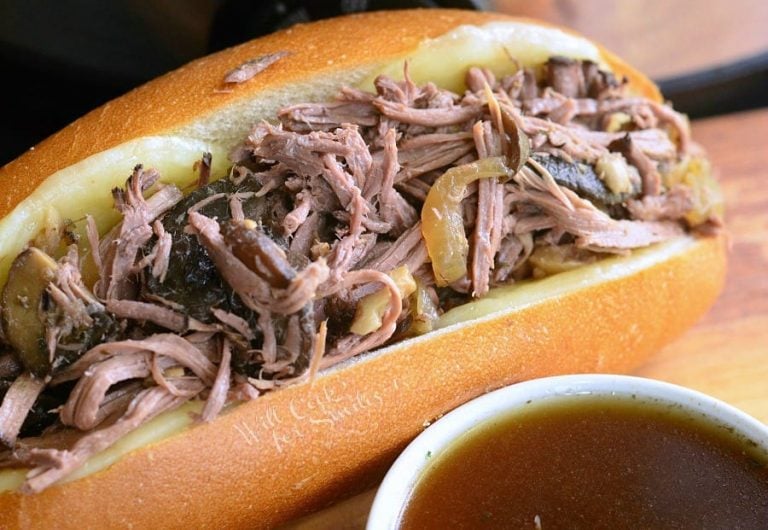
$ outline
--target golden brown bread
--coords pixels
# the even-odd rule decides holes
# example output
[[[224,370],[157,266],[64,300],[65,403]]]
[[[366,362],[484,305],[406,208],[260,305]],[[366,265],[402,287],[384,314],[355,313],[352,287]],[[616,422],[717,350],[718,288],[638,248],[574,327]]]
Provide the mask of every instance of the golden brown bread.
[[[539,376],[577,372],[628,372],[644,358],[687,328],[709,307],[721,288],[724,274],[724,251],[721,239],[704,239],[684,244],[650,266],[608,282],[592,283],[558,296],[401,344],[320,376],[313,383],[286,388],[237,407],[210,424],[200,425],[132,454],[102,472],[29,496],[0,492],[0,527],[233,527],[271,527],[375,484],[401,448],[432,419],[475,396],[508,383]],[[0,184],[6,192],[0,204],[0,216],[6,215],[51,173],[138,136],[193,134],[205,139],[222,132],[236,110],[260,97],[277,106],[286,84],[301,84],[307,95],[332,93],[341,84],[359,79],[414,49],[424,39],[438,36],[461,24],[482,24],[495,20],[515,20],[501,15],[455,11],[375,12],[299,26],[199,60],[145,85],[91,113],[0,170]],[[247,60],[278,50],[292,53],[245,84],[225,88],[221,82],[228,71]],[[627,75],[635,91],[658,100],[659,92],[648,79],[601,48],[601,54],[617,75]],[[233,138],[249,124],[244,120],[225,133]]]

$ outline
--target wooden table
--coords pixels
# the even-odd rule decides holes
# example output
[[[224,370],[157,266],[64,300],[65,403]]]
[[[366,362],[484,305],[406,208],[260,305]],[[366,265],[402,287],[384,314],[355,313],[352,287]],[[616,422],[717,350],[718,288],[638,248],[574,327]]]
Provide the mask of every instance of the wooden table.
[[[654,79],[666,79],[714,68],[768,52],[768,3],[763,0],[709,0],[705,3],[695,0],[648,0],[619,2],[608,0],[489,0],[490,8],[497,11],[515,15],[537,18],[572,28],[599,42]]]
[[[699,390],[719,398],[768,423],[768,149],[765,144],[768,139],[768,109],[703,120],[694,124],[694,138],[705,146],[719,175],[727,200],[727,224],[731,240],[727,281],[724,291],[712,310],[691,330],[651,358],[636,374],[671,382]],[[303,520],[291,528],[305,530],[363,528],[375,492],[370,491]]]

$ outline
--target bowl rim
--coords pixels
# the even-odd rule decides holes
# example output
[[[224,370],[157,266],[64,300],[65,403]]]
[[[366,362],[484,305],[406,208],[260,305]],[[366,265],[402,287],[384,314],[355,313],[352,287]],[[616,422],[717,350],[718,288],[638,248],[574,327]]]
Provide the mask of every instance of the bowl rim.
[[[368,517],[366,530],[395,530],[415,484],[429,464],[455,440],[469,430],[490,419],[536,402],[577,395],[636,397],[646,401],[658,401],[680,405],[693,413],[715,421],[754,441],[761,450],[768,452],[768,426],[735,407],[717,398],[683,386],[644,377],[606,374],[576,374],[546,377],[513,384],[485,394],[462,405],[437,420],[414,439],[398,457],[387,473],[377,492]]]

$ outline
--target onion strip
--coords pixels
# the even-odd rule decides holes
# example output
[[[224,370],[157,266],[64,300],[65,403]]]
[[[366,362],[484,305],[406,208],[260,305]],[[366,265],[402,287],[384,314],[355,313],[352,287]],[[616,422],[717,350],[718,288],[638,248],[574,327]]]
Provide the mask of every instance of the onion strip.
[[[476,180],[509,175],[510,171],[502,157],[490,157],[449,169],[435,181],[426,198],[422,211],[422,231],[438,286],[445,286],[465,276],[467,272],[467,259],[469,246],[466,235],[461,205],[468,185]]]

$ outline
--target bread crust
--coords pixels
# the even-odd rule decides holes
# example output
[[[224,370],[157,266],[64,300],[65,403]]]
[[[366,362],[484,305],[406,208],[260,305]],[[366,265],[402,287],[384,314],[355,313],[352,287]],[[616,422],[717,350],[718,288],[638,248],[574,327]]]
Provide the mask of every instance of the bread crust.
[[[470,325],[454,327],[427,340],[402,343],[381,354],[322,375],[312,383],[282,389],[231,410],[212,423],[198,426],[129,455],[103,471],[34,495],[0,494],[0,527],[104,528],[108,527],[263,528],[275,526],[375,484],[399,451],[430,421],[471,398],[498,387],[533,377],[578,372],[627,372],[698,319],[709,308],[722,287],[725,265],[722,239],[701,239],[685,252],[625,278],[593,286]],[[298,26],[207,57],[153,81],[93,111],[0,170],[0,182],[5,192],[0,202],[0,216],[4,216],[49,175],[80,160],[138,136],[169,135],[224,108],[281,85],[358,67],[362,64],[380,64],[410,52],[424,39],[440,36],[460,24],[483,24],[493,21],[525,21],[504,15],[448,10],[369,13]],[[245,84],[220,92],[225,73],[247,60],[278,50],[292,53]],[[618,75],[627,76],[637,92],[658,100],[658,89],[647,78],[601,48],[603,57]],[[617,293],[643,293],[621,297]],[[425,365],[430,375],[425,385]]]

